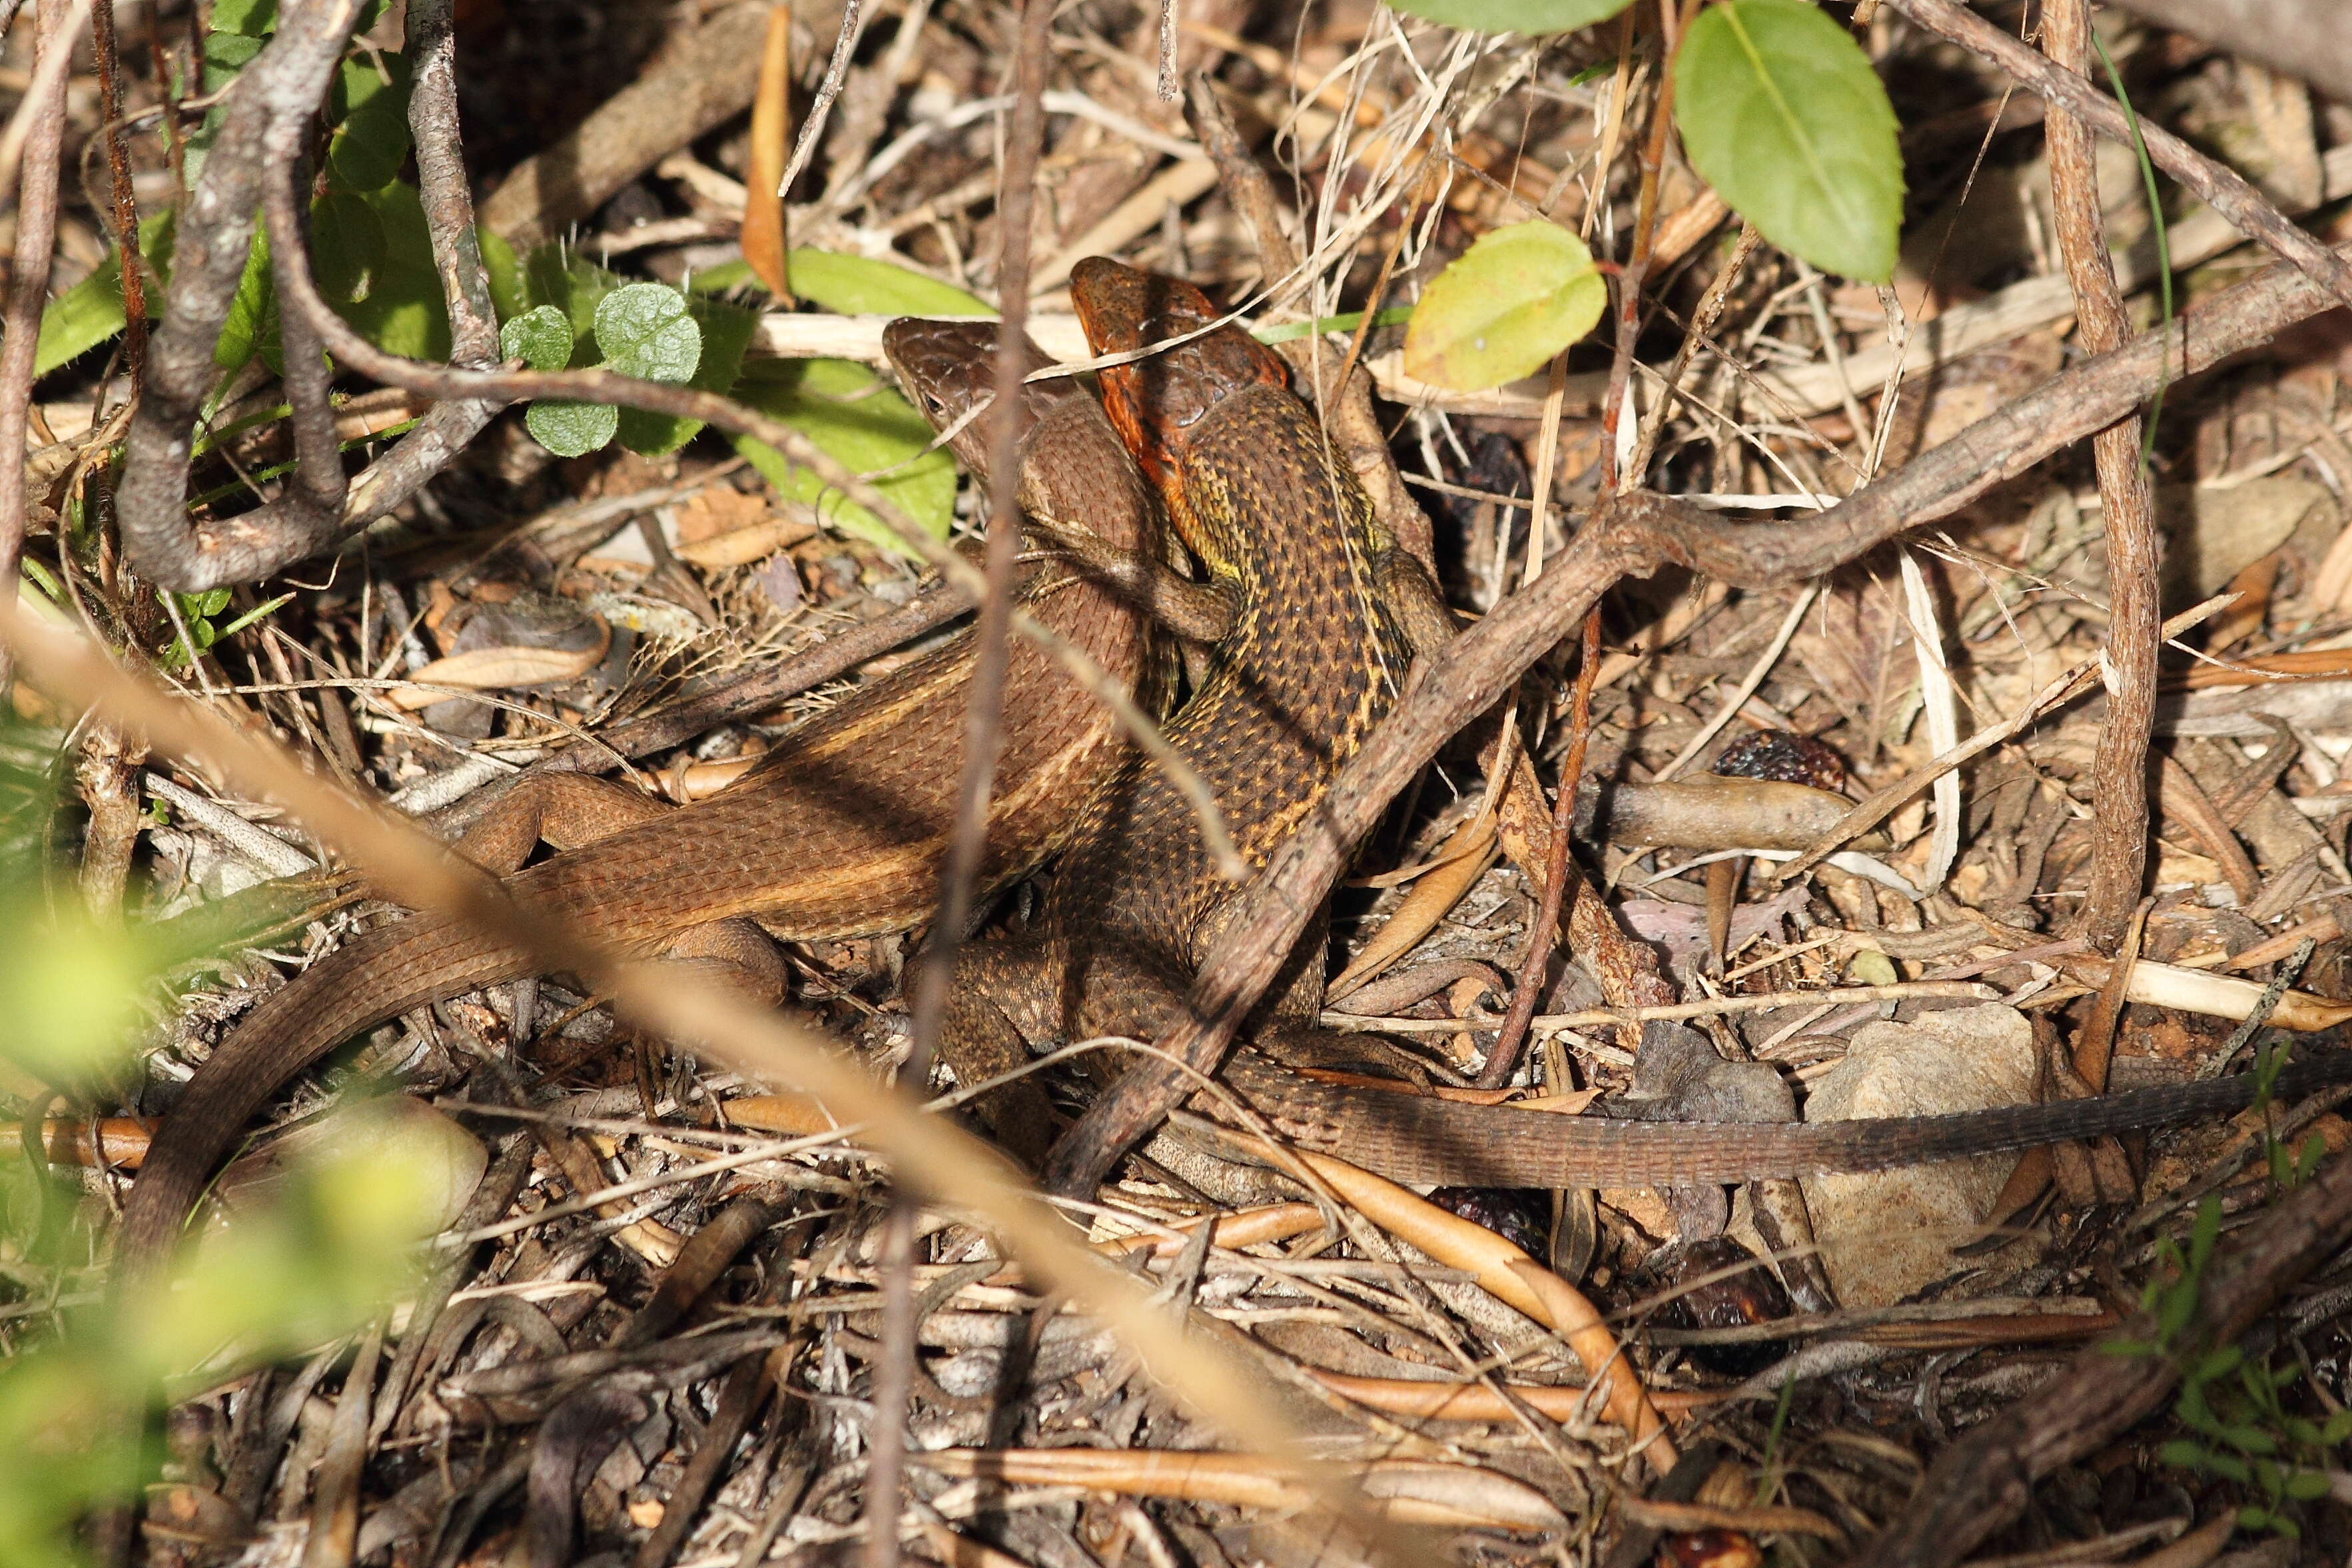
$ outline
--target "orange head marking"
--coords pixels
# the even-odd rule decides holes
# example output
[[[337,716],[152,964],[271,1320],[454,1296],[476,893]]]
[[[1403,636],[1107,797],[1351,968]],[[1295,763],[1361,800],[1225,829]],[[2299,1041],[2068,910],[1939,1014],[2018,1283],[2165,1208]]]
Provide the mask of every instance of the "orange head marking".
[[[1156,485],[1172,481],[1192,429],[1208,411],[1231,394],[1254,385],[1286,386],[1281,360],[1234,324],[1205,331],[1222,314],[1201,290],[1184,280],[1140,270],[1100,257],[1077,262],[1070,279],[1074,302],[1092,351],[1098,355],[1131,353],[1191,332],[1202,334],[1139,360],[1102,371],[1100,382],[1107,414]]]

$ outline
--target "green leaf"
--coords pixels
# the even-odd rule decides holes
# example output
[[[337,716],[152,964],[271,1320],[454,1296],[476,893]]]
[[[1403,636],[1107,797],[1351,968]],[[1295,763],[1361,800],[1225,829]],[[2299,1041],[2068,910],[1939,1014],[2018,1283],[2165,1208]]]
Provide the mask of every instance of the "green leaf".
[[[1464,391],[1485,390],[1529,374],[1591,331],[1607,306],[1607,289],[1584,244],[1572,231],[1538,219],[1497,229],[1481,237],[1431,281],[1416,306],[1407,331],[1402,360],[1407,374],[1440,386]]]
[[[740,289],[764,287],[747,263],[738,259],[690,273],[682,286],[688,294],[698,296],[722,295]]]
[[[683,295],[674,289],[656,283],[630,283],[610,292],[595,308],[595,333],[599,350],[610,368],[622,374],[671,384],[683,383],[694,374],[701,353],[701,331],[689,313]]]
[[[329,144],[329,168],[333,183],[350,192],[377,191],[398,176],[411,142],[406,116],[410,82],[404,60],[397,54],[383,54],[373,58],[347,58],[341,67],[331,112],[339,122]]]
[[[488,279],[494,310],[502,321],[528,310],[521,264],[509,242],[486,228],[477,227],[477,238]]]
[[[261,350],[265,341],[274,335],[274,284],[269,271],[268,237],[257,226],[247,260],[213,356],[215,365],[230,374],[245,367]]]
[[[2231,1344],[2221,1347],[2210,1352],[2197,1363],[2191,1376],[2193,1381],[2202,1383],[2227,1376],[2238,1370],[2243,1361],[2243,1352],[2238,1345]]]
[[[2209,1194],[2201,1200],[2192,1226],[2189,1247],[2187,1255],[2187,1268],[2191,1284],[2200,1278],[2218,1240],[2222,1217],[2221,1204],[2217,1195]]]
[[[339,307],[365,300],[386,260],[387,241],[374,207],[362,196],[346,190],[331,190],[312,205],[310,231],[314,277],[323,297]]]
[[[37,342],[35,374],[37,378],[121,333],[125,324],[120,256],[111,252],[90,275],[50,300],[45,308]],[[140,246],[158,278],[150,283],[148,305],[151,314],[158,306],[160,275],[167,273],[173,237],[173,214],[167,211],[146,218],[140,224]]]
[[[1844,29],[1805,0],[1728,0],[1701,12],[1685,35],[1675,61],[1675,117],[1693,167],[1766,238],[1827,272],[1879,283],[1891,278],[1896,255],[1904,185],[1895,116],[1869,59]]]
[[[2257,1456],[2268,1456],[2278,1452],[2277,1439],[2251,1422],[2238,1422],[2227,1426],[2220,1435],[2222,1440],[2243,1454]]]
[[[2229,1480],[2243,1483],[2251,1481],[2251,1470],[2244,1462],[2231,1456],[2209,1452],[2204,1457],[2201,1468]]]
[[[605,296],[621,285],[618,276],[573,254],[561,244],[550,243],[533,248],[523,268],[523,300],[529,305],[551,304],[564,311],[573,329],[575,340],[584,344],[594,336],[596,309]]]
[[[338,307],[338,312],[357,331],[383,351],[413,359],[445,361],[450,352],[446,309],[421,204],[415,188],[396,180],[380,189],[356,195],[373,214],[384,240],[383,255],[363,298]]]
[[[2184,1440],[2174,1440],[2163,1444],[2158,1451],[2158,1457],[2162,1463],[2171,1467],[2195,1469],[2200,1467],[2203,1453],[2196,1444]]]
[[[1468,31],[1511,32],[1537,35],[1571,30],[1608,19],[1624,9],[1631,0],[1405,0],[1395,8],[1411,15]]]
[[[551,401],[530,403],[525,411],[525,426],[536,440],[560,457],[578,457],[603,447],[612,440],[617,427],[619,411],[612,405]]]
[[[2296,1471],[2286,1478],[2284,1489],[2287,1497],[2299,1500],[2315,1500],[2328,1495],[2330,1489],[2328,1478],[2324,1474],[2315,1471]]]
[[[794,295],[835,313],[960,317],[992,316],[995,312],[973,295],[889,262],[810,248],[793,248],[787,257],[788,279]]]
[[[274,32],[277,21],[277,0],[215,0],[210,13],[209,26],[215,32],[257,38],[264,37]]]
[[[532,371],[549,372],[563,370],[571,360],[574,341],[571,327],[563,313],[552,306],[542,305],[506,321],[500,330],[500,353],[506,359],[522,359]]]
[[[930,447],[933,432],[919,412],[862,364],[845,361],[814,359],[795,362],[765,362],[735,392],[740,400],[803,431],[817,447],[856,473],[872,476],[875,485],[936,538],[945,539],[952,521],[956,471],[946,451]],[[912,553],[886,525],[764,444],[739,437],[733,444],[786,500],[815,503],[821,519],[845,532],[905,555]]]
[[[724,394],[733,387],[759,320],[755,312],[720,302],[696,300],[688,308],[702,336],[699,361],[688,384],[700,390]],[[625,408],[620,414],[619,440],[628,450],[658,457],[678,449],[701,430],[703,422]]]

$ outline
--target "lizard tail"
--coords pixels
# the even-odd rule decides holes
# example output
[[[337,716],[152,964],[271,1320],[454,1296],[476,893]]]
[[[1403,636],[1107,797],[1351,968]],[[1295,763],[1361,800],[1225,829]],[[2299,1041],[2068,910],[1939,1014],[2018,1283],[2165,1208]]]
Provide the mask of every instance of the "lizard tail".
[[[471,935],[443,919],[418,917],[364,934],[350,942],[262,1001],[195,1075],[161,1125],[129,1194],[118,1230],[110,1294],[117,1301],[158,1279],[205,1184],[243,1128],[286,1083],[339,1043],[415,1006],[527,973],[530,965],[520,953]]]

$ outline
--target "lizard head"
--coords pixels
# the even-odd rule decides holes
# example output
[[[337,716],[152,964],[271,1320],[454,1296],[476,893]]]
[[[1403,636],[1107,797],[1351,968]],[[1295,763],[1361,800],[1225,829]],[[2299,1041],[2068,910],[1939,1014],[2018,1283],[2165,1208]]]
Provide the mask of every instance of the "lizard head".
[[[997,322],[975,319],[944,320],[909,317],[891,321],[883,331],[883,347],[904,391],[973,472],[985,476],[990,468],[992,425],[982,415],[994,394],[1001,332]],[[1024,384],[1021,403],[1032,429],[1049,409],[1066,399],[1086,395],[1078,384],[1067,377]],[[1022,371],[1024,375],[1051,363],[1050,358],[1025,339],[1022,345]]]
[[[1188,446],[1208,414],[1238,392],[1261,385],[1286,390],[1288,382],[1281,360],[1234,324],[1218,325],[1223,314],[1199,289],[1181,279],[1133,268],[1107,258],[1092,258],[1078,261],[1070,278],[1073,300],[1092,351],[1098,355],[1139,353],[1174,339],[1172,345],[1099,373],[1105,410],[1130,450],[1163,494],[1178,482]]]

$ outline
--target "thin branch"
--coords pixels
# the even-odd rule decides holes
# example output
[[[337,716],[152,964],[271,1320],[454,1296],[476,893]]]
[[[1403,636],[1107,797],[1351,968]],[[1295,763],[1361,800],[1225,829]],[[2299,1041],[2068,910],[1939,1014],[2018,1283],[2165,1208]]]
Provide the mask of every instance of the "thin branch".
[[[109,174],[109,196],[106,214],[117,247],[124,318],[123,364],[134,399],[142,382],[148,333],[144,273],[139,245],[139,217],[121,112],[122,100],[121,64],[113,0],[93,5],[91,13],[94,59],[100,89],[100,138]]]
[[[496,401],[460,399],[433,409],[383,457],[343,488],[336,508],[320,508],[316,492],[299,483],[284,498],[233,518],[195,525],[184,515],[191,427],[216,372],[211,357],[250,250],[255,211],[277,149],[299,146],[356,20],[354,0],[323,0],[300,9],[230,86],[223,125],[181,217],[163,321],[152,342],[147,387],[129,434],[117,505],[126,555],[142,576],[182,592],[259,578],[325,548],[401,504],[455,458],[496,412]],[[411,113],[428,228],[449,309],[454,351],[474,363],[496,362],[495,318],[473,228],[457,126],[446,4],[422,5],[413,21],[421,54]]]
[[[26,456],[39,323],[47,300],[58,200],[59,155],[66,112],[62,61],[71,60],[76,34],[68,27],[64,0],[38,0],[35,19],[37,61],[20,117],[30,114],[24,141],[12,266],[0,340],[0,601],[15,604],[28,510]],[[5,689],[9,670],[0,658],[0,689]]]
[[[413,80],[408,116],[418,166],[420,195],[450,323],[453,363],[491,366],[499,360],[498,321],[480,248],[460,135],[455,69],[454,0],[409,0],[406,21]],[[481,416],[485,423],[496,405],[484,404]]]
[[[2143,121],[2139,128],[2149,155],[2158,167],[2194,193],[2248,236],[2294,265],[2343,302],[2352,305],[2352,263],[2286,218],[2246,180],[2163,129]],[[1995,63],[2053,107],[2065,109],[2095,132],[2127,145],[2132,129],[2120,105],[2081,76],[2059,67],[1999,28],[1948,0],[1885,0],[1886,4],[1926,29]]]
[[[2093,858],[2078,929],[2101,949],[2113,952],[2138,903],[2146,874],[2148,834],[2147,754],[2153,729],[2160,615],[2158,574],[2160,549],[2147,476],[2140,461],[2141,420],[2136,413],[2093,437],[2095,466],[2102,502],[2110,586],[2110,619],[2103,672],[2110,695],[2107,719],[2099,732],[2094,773]],[[2072,110],[2053,101],[2045,121],[2058,247],[2074,295],[2080,339],[2094,353],[2114,350],[2131,331],[2105,234],[2092,131]],[[2072,75],[2087,75],[2091,56],[2089,0],[2049,0],[2042,13],[2043,47],[2053,65]]]
[[[1570,863],[1570,849],[1575,800],[1581,779],[1591,730],[1591,698],[1601,661],[1601,628],[1598,615],[1587,612],[1581,631],[1580,665],[1572,696],[1569,746],[1555,789],[1550,837],[1538,910],[1528,934],[1528,946],[1495,1043],[1475,1080],[1475,1088],[1491,1089],[1507,1085],[1515,1069],[1543,990],[1543,983],[1559,937],[1566,889],[1583,881],[1581,870]]]
[[[1034,232],[1034,183],[1044,136],[1044,96],[1055,0],[1022,0],[1014,99],[997,198],[1001,249],[996,277],[1000,318],[993,389],[984,583],[975,627],[972,681],[967,705],[953,829],[942,868],[939,910],[915,984],[906,1082],[914,1095],[923,1095],[943,1031],[948,998],[986,847],[990,800],[1002,748],[1002,709],[1008,662],[1013,586],[1020,547],[1018,514],[1024,404],[1020,393],[1029,367],[1025,331]],[[912,1302],[912,1210],[901,1200],[888,1217],[885,1243],[885,1342],[876,1384],[866,1507],[868,1568],[898,1568],[898,1523],[912,1373],[916,1354]]]
[[[31,80],[0,135],[0,192],[13,192],[37,121],[44,118],[47,105],[54,99],[59,99],[72,63],[70,54],[44,56],[38,59]],[[47,36],[77,37],[92,0],[75,0],[70,14]]]

